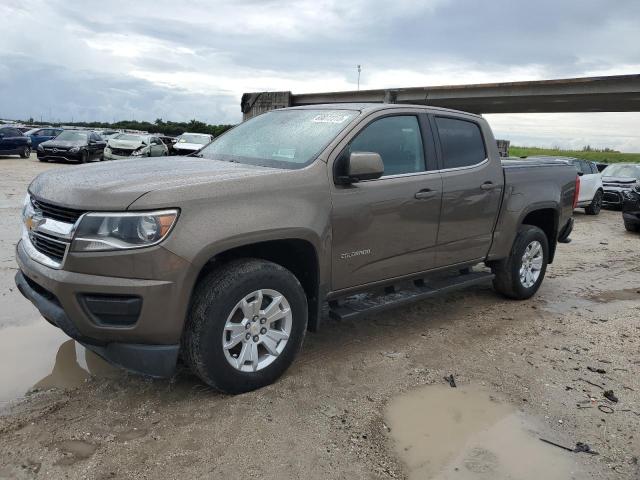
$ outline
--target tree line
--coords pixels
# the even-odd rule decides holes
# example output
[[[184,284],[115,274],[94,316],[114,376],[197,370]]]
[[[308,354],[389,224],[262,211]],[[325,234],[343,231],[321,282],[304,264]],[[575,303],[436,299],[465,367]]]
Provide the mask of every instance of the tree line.
[[[151,133],[162,133],[167,135],[176,136],[185,132],[209,134],[216,137],[234,126],[225,124],[215,125],[208,124],[194,119],[188,122],[183,122],[165,121],[159,117],[154,123],[147,121],[125,120],[114,122],[71,122],[53,123],[39,122],[31,118],[26,123],[31,125],[72,126],[91,129],[111,129],[118,130],[122,129],[147,131]]]

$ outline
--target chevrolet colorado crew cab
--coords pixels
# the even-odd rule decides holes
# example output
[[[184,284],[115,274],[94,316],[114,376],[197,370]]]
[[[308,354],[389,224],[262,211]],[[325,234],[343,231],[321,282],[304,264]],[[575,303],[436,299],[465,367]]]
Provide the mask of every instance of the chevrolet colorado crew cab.
[[[568,242],[579,182],[574,166],[557,162],[501,161],[491,130],[483,117],[445,109],[396,104],[333,104],[275,110],[246,121],[217,138],[195,156],[136,159],[47,171],[33,180],[24,203],[24,232],[17,246],[17,286],[49,322],[114,364],[153,376],[172,376],[180,359],[208,385],[229,393],[245,392],[272,383],[287,369],[300,349],[306,330],[317,331],[324,314],[347,319],[489,280],[498,292],[512,299],[528,299],[538,290],[560,242]]]

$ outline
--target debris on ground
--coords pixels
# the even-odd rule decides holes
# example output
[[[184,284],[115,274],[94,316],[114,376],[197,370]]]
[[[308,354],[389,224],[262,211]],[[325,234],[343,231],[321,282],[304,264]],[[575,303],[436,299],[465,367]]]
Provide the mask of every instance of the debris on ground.
[[[602,374],[606,374],[606,370],[601,368],[597,368],[589,366],[588,365],[587,369],[592,372]]]
[[[446,381],[449,383],[450,387],[455,388],[457,387],[453,374],[451,374],[448,376],[443,377],[445,381]]]
[[[598,410],[606,414],[610,414],[614,413],[614,412],[613,408],[607,405],[602,404],[598,406]]]
[[[617,397],[614,393],[613,390],[607,390],[603,392],[603,396],[609,400],[615,403],[619,402]]]
[[[591,448],[588,444],[581,442],[577,442],[575,447],[573,448],[562,445],[546,439],[540,437],[540,440],[546,443],[551,445],[573,453],[587,453],[593,455],[598,455],[599,453],[595,451],[591,450]]]

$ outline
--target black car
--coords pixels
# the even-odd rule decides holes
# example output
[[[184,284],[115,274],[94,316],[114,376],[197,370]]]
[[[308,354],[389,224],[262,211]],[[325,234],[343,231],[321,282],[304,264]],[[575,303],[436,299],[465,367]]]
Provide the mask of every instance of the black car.
[[[106,143],[97,133],[83,130],[65,130],[54,139],[41,143],[37,148],[37,156],[40,161],[50,161],[61,160],[85,163],[91,161],[99,161],[103,159],[103,154]]]
[[[627,231],[640,232],[640,183],[636,183],[632,189],[622,192],[623,199],[622,212],[624,224]]]
[[[0,126],[0,155],[19,155],[23,158],[29,158],[31,151],[31,139],[23,134],[18,128],[9,125]]]
[[[621,209],[624,199],[624,192],[629,190],[633,187],[635,183],[640,181],[640,164],[634,163],[618,163],[610,165],[601,172],[604,191],[603,202],[603,206],[610,208]]]

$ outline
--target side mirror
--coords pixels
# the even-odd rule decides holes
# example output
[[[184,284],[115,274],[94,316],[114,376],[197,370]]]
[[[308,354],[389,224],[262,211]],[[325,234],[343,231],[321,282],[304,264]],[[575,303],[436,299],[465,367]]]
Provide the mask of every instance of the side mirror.
[[[347,168],[347,180],[349,183],[353,183],[366,180],[371,180],[379,178],[384,174],[384,165],[381,157],[378,153],[370,152],[352,152],[349,157]]]
[[[582,176],[585,174],[581,171],[578,171],[577,174],[578,176]]]

